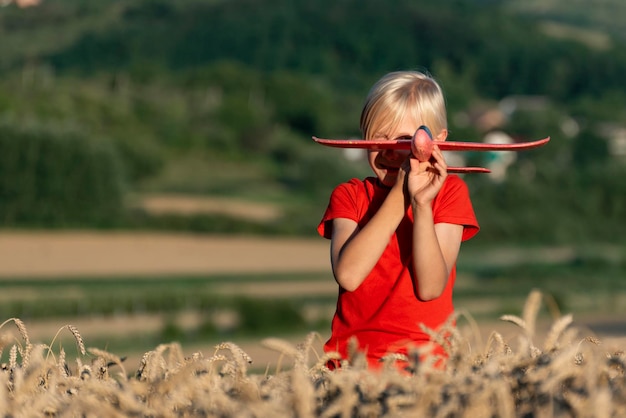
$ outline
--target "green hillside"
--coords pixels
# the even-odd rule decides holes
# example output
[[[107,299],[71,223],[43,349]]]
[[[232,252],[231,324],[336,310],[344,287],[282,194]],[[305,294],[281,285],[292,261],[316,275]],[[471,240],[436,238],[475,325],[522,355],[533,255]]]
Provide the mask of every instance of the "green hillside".
[[[613,38],[622,43],[626,40],[626,27],[623,22],[623,18],[626,14],[626,3],[619,0],[595,0],[591,2],[587,0],[504,0],[505,7],[511,12],[529,18],[558,24],[571,29],[565,31],[564,35],[570,34],[574,39],[581,39],[578,35],[590,37],[589,41],[592,45],[601,39],[608,39],[611,43]],[[601,41],[601,45],[605,43],[606,41]]]
[[[498,128],[520,140],[552,136],[550,146],[520,155],[503,182],[495,183],[485,176],[467,177],[486,240],[512,238],[528,241],[614,240],[623,223],[626,191],[620,179],[626,172],[623,157],[612,154],[611,141],[619,127],[626,126],[626,92],[623,88],[626,54],[618,17],[601,11],[623,5],[606,0],[582,19],[580,2],[553,2],[541,10],[535,2],[470,0],[397,0],[392,6],[379,0],[260,1],[256,0],[99,0],[47,1],[34,8],[20,9],[12,5],[0,9],[0,136],[30,138],[36,134],[57,143],[64,132],[79,132],[88,140],[112,145],[114,165],[122,167],[124,193],[129,196],[150,192],[229,196],[284,206],[285,218],[271,224],[257,224],[219,217],[155,217],[124,205],[118,218],[103,221],[101,215],[81,217],[80,226],[139,228],[181,228],[202,231],[312,234],[331,189],[340,181],[368,174],[367,163],[344,160],[342,153],[313,145],[310,136],[343,137],[358,135],[358,118],[362,101],[371,83],[387,71],[411,68],[429,71],[442,83],[448,99],[451,139],[480,140],[487,130],[474,119],[483,110],[497,109],[503,98],[539,98],[540,107],[521,107],[519,99],[506,102],[518,104]],[[15,184],[0,187],[0,217],[7,226],[38,226],[42,217],[21,213],[15,199]],[[0,155],[28,155],[36,173],[61,172],[61,159],[56,167],[24,141],[6,140]],[[24,165],[5,163],[5,178],[24,178]],[[73,226],[69,216],[46,220],[47,226]],[[55,199],[43,183],[31,192]],[[470,163],[487,164],[479,155],[466,155]],[[28,198],[53,207],[55,202]]]

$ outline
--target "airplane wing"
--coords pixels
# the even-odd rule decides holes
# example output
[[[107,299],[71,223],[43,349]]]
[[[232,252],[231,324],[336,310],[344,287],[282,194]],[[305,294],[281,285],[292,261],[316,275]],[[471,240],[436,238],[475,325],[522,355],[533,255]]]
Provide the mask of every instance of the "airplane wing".
[[[443,151],[518,151],[531,149],[539,147],[550,141],[549,137],[534,141],[505,144],[497,144],[477,142],[449,141],[432,141]],[[402,140],[374,140],[352,139],[326,139],[313,137],[314,141],[322,145],[340,148],[355,148],[379,150],[389,149],[410,150],[412,140],[408,139]]]

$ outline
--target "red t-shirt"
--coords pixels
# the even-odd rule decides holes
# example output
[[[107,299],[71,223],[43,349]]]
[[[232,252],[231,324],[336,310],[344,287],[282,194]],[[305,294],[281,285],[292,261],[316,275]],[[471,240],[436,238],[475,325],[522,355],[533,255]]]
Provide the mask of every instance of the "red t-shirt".
[[[337,351],[346,359],[348,342],[351,337],[356,337],[360,350],[366,353],[370,365],[375,367],[381,357],[389,353],[407,353],[407,347],[429,341],[429,336],[421,330],[420,324],[435,330],[441,326],[453,312],[452,294],[456,275],[456,265],[452,270],[445,289],[440,297],[430,301],[420,301],[415,294],[412,280],[413,272],[411,256],[413,214],[409,207],[405,216],[373,270],[355,291],[349,292],[340,287],[336,311],[333,319],[331,336],[324,346],[325,351]],[[318,228],[319,235],[330,239],[332,232],[332,219],[345,218],[353,220],[362,228],[379,209],[390,189],[380,185],[376,178],[369,177],[363,180],[353,179],[336,187],[331,196],[329,204]],[[467,240],[475,235],[479,228],[465,182],[456,175],[449,175],[433,203],[434,222],[464,225],[462,240]]]

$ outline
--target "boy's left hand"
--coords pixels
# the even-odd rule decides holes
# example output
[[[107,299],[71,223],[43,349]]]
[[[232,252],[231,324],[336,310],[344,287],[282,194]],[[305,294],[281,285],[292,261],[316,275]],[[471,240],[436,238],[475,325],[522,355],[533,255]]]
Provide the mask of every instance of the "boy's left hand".
[[[432,201],[436,196],[441,188],[447,176],[447,165],[441,151],[438,146],[434,146],[430,161],[422,162],[412,156],[409,157],[407,163],[409,167],[406,184],[411,204],[420,206],[425,205],[430,205]]]

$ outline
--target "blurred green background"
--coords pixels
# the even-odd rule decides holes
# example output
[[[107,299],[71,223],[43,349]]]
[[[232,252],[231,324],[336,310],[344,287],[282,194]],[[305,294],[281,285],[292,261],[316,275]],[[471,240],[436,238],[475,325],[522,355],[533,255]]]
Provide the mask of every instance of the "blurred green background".
[[[626,30],[623,24],[626,2],[617,0],[479,0],[332,0],[304,1],[282,0],[44,0],[36,7],[0,6],[0,220],[3,230],[39,230],[162,231],[207,234],[313,237],[333,186],[350,178],[370,175],[366,161],[312,143],[311,136],[331,138],[357,137],[360,108],[371,84],[388,71],[403,69],[426,70],[439,80],[447,97],[451,140],[483,141],[489,134],[516,141],[552,137],[548,146],[516,154],[514,162],[496,154],[464,154],[462,163],[490,166],[497,175],[466,175],[482,232],[465,246],[459,269],[468,278],[457,292],[460,303],[483,297],[505,301],[508,294],[520,303],[532,287],[551,291],[564,310],[624,313],[618,299],[624,289],[626,218]],[[106,281],[106,291],[70,277],[54,281],[57,290],[81,288],[82,305],[52,298],[46,308],[15,291],[2,308],[2,316],[28,318],[166,312],[169,319],[189,307],[200,310],[227,303],[198,293],[197,283],[219,283],[218,277],[173,277],[155,279],[157,291],[129,287],[133,279]],[[271,333],[260,324],[288,322],[283,329],[327,329],[328,314],[306,323],[297,297],[258,306],[258,299],[232,299],[239,312],[277,311],[272,318],[241,329]],[[273,216],[250,216],[228,210],[157,210],[149,204],[154,198],[216,200],[223,209],[226,201],[272,209]],[[537,263],[533,257],[502,267],[497,259],[480,256],[503,246],[522,254],[533,249],[569,248],[568,257]],[[168,319],[152,340],[220,335],[214,324],[200,321],[191,334]],[[7,277],[0,284],[4,289],[33,289],[46,293],[35,276],[31,281]],[[266,277],[229,277],[227,281],[270,280]],[[297,274],[272,280],[299,280]],[[332,307],[332,294],[322,302]],[[333,281],[329,273],[316,279]]]
[[[626,33],[620,20],[626,6],[621,1],[569,2],[459,0],[429,1],[281,1],[149,0],[127,1],[44,0],[38,7],[22,9],[12,5],[0,9],[0,199],[0,217],[4,226],[163,228],[210,232],[268,232],[311,235],[332,187],[350,176],[368,174],[367,164],[346,160],[341,152],[313,145],[310,136],[341,138],[358,135],[358,115],[368,88],[384,72],[400,69],[425,69],[439,79],[448,97],[451,139],[479,141],[494,129],[523,140],[553,137],[548,147],[520,154],[503,181],[495,184],[488,176],[467,176],[483,229],[480,240],[567,243],[575,241],[623,242],[626,191],[625,166],[626,93],[623,76],[626,72]],[[271,224],[227,222],[223,219],[170,219],[152,217],[133,205],[133,195],[154,192],[236,197],[274,203],[284,208],[284,217]],[[484,164],[489,156],[475,155],[467,159]]]

